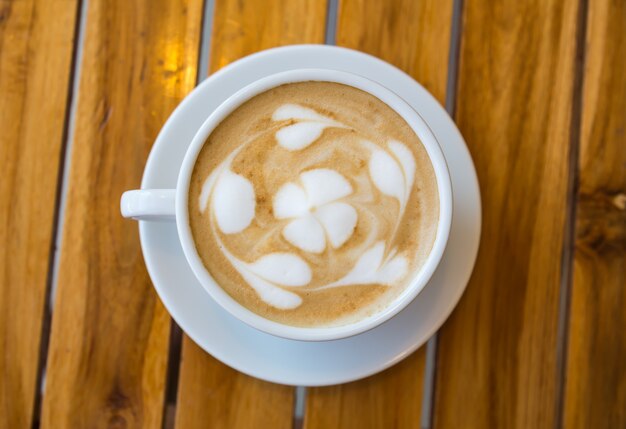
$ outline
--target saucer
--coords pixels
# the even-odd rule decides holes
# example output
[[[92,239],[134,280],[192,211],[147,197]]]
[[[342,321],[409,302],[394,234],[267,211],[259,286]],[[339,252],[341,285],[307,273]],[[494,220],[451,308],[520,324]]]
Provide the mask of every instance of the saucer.
[[[480,235],[481,213],[479,188],[472,160],[462,137],[452,120],[441,106],[424,88],[403,72],[387,63],[366,54],[342,48],[320,45],[300,45],[271,49],[246,57],[225,67],[205,80],[183,100],[164,125],[150,153],[142,181],[142,188],[175,188],[179,169],[186,150],[197,130],[213,110],[234,92],[264,76],[296,68],[328,68],[358,74],[382,84],[408,102],[426,121],[437,138],[447,160],[452,180],[454,212],[448,245],[441,262],[431,280],[414,301],[392,319],[369,331],[346,339],[322,342],[303,342],[280,338],[259,331],[239,321],[216,304],[197,281],[187,263],[178,239],[175,223],[139,222],[142,249],[149,274],[162,301],[174,319],[190,338],[211,355],[231,367],[256,378],[288,385],[315,386],[338,384],[360,379],[384,370],[406,357],[427,341],[445,321],[460,298],[470,277],[477,254]]]

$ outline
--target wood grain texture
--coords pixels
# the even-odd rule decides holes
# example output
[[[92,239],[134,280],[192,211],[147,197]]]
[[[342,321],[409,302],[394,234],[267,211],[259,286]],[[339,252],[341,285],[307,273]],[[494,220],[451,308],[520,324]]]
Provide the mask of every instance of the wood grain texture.
[[[396,0],[384,2],[373,2],[362,0],[342,0],[340,4],[337,33],[337,45],[360,50],[379,57],[401,68],[429,89],[443,105],[445,97],[452,17],[452,1],[418,0]],[[357,382],[331,387],[309,389],[304,425],[306,429],[321,428],[379,428],[383,427],[406,428],[419,427],[424,386],[425,346],[404,361],[380,374]]]
[[[357,0],[341,0],[339,4],[336,40],[337,45],[359,50],[378,57],[398,67],[416,79],[432,93],[441,103],[445,101],[452,19],[453,0],[438,1],[434,0],[399,0],[379,1]]]
[[[165,0],[117,1],[89,0],[88,7],[75,136],[73,143],[57,291],[54,307],[42,420],[44,428],[159,427],[162,419],[170,320],[151,286],[141,254],[136,222],[122,219],[119,212],[119,199],[124,190],[138,187],[149,150],[160,128],[171,111],[195,83],[202,8],[202,0]]]
[[[0,0],[0,130],[0,167],[2,174],[0,181],[0,428],[26,428],[31,426],[35,398],[37,394],[37,377],[42,326],[54,228],[58,176],[62,158],[64,133],[77,9],[77,0],[19,1]]]
[[[182,429],[210,427],[215,428],[290,428],[292,424],[294,389],[257,380],[227,367],[206,353],[185,336],[183,346],[176,414],[176,427]],[[210,68],[213,71],[243,56],[268,48],[289,44],[323,42],[325,25],[326,2],[321,0],[275,1],[271,2],[224,0],[216,0],[214,13]]]
[[[584,74],[578,197],[573,279],[571,299],[564,414],[564,427],[568,429],[579,428],[626,428],[626,143],[626,33],[623,28],[626,21],[626,2],[618,0],[589,1]]]
[[[326,14],[326,0],[277,0],[266,2],[259,0],[246,1],[232,0],[215,0],[215,6],[210,57],[210,70],[214,71],[236,60],[260,50],[291,44],[312,43],[324,43],[324,37]]]
[[[579,1],[534,0],[525,2],[477,0],[465,2],[461,44],[456,121],[468,144],[476,166],[482,193],[483,215],[482,241],[476,266],[470,283],[456,310],[440,332],[434,410],[434,428],[555,428],[557,365],[557,332],[563,244],[565,231],[571,125]]]
[[[291,428],[293,409],[294,388],[266,382],[245,375],[226,366],[205,352],[185,335],[183,342],[183,357],[181,363],[181,375],[176,414],[176,427],[187,429],[208,427],[217,429],[246,428]]]
[[[337,429],[419,428],[420,424],[422,400],[424,385],[425,347],[424,347],[393,367],[373,376],[354,382],[336,386],[320,388],[309,388],[306,401],[304,428]]]

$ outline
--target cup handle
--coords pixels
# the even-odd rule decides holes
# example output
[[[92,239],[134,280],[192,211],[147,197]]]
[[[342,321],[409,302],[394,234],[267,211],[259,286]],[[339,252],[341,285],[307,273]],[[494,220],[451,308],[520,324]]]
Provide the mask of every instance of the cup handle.
[[[171,221],[175,220],[175,189],[143,189],[141,190],[131,190],[123,193],[120,204],[122,217],[138,220],[159,221]]]

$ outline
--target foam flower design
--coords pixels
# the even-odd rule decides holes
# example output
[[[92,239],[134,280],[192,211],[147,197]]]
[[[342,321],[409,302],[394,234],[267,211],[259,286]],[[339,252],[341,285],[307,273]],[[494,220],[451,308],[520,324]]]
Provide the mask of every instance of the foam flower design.
[[[345,125],[330,118],[320,114],[313,110],[296,104],[284,104],[273,113],[272,121],[282,121],[291,120],[293,123],[282,128],[276,133],[276,138],[280,146],[290,151],[298,151],[307,147],[317,140],[325,129],[331,127],[342,128],[346,128]]]
[[[346,178],[334,170],[321,168],[307,171],[300,174],[298,183],[289,182],[283,185],[274,196],[273,203],[273,214],[278,219],[288,219],[292,220],[282,229],[282,236],[291,244],[306,252],[315,253],[322,253],[325,249],[328,241],[333,248],[339,248],[352,236],[357,222],[357,212],[351,205],[339,200],[353,193],[352,187]]]

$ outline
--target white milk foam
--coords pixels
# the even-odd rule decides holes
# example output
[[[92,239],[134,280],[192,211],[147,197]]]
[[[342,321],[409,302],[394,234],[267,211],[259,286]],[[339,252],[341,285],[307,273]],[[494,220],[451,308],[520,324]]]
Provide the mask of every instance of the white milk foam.
[[[273,197],[272,206],[274,219],[288,221],[281,231],[282,237],[296,249],[314,254],[321,254],[329,247],[339,249],[351,239],[360,217],[355,205],[372,200],[374,190],[397,200],[400,206],[393,232],[397,230],[398,224],[402,219],[415,177],[416,162],[412,151],[402,142],[390,138],[384,148],[362,138],[361,147],[370,153],[367,177],[347,178],[337,171],[327,168],[315,168],[302,172],[295,180],[283,184]],[[233,172],[230,166],[237,154],[248,142],[234,150],[205,181],[199,199],[200,211],[211,210],[210,225],[221,250],[233,267],[266,304],[278,309],[295,309],[304,302],[297,289],[308,285],[314,276],[308,263],[296,253],[281,252],[269,253],[249,264],[228,251],[221,238],[220,233],[227,235],[240,233],[250,226],[255,217],[255,191],[253,183],[246,178]],[[316,288],[320,290],[350,285],[373,284],[392,286],[407,276],[409,269],[407,257],[393,249],[384,241],[374,241],[376,234],[370,234],[364,245],[357,247],[352,269],[341,278]],[[272,121],[288,121],[275,132],[276,144],[289,151],[301,151],[314,144],[327,128],[351,129],[346,125],[299,104],[282,104],[272,115]],[[361,184],[369,181],[373,187],[368,184],[354,189],[349,179]]]
[[[294,104],[284,104],[273,113],[272,118],[274,121],[293,120],[299,121],[293,125],[283,128],[276,133],[277,142],[283,147],[288,150],[295,151],[303,149],[311,144],[320,137],[324,129],[331,127],[346,128],[344,125],[331,119],[319,114],[313,110]]]

